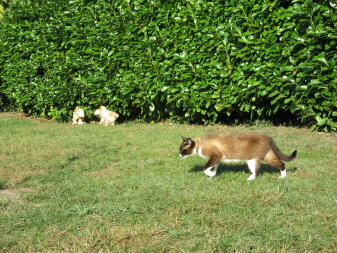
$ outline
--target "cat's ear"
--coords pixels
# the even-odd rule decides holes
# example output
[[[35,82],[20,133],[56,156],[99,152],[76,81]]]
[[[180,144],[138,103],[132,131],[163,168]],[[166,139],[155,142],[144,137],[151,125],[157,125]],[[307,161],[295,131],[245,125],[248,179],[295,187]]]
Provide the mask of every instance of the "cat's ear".
[[[184,143],[189,144],[187,145],[192,145],[193,142],[191,138],[182,137]]]
[[[192,139],[188,138],[187,139],[186,141],[188,145],[192,145],[193,143]]]

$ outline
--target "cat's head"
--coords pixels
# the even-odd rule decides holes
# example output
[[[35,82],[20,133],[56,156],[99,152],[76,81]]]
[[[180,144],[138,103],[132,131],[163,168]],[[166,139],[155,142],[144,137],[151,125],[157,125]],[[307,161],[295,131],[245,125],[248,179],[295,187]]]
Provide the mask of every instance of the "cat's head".
[[[107,109],[106,110],[105,106],[101,106],[97,109],[96,110],[94,113],[95,116],[101,116]]]
[[[195,148],[195,143],[192,139],[184,137],[182,137],[182,141],[183,140],[179,150],[180,150],[179,155],[181,157],[185,157],[191,155],[192,155],[196,152],[194,152]]]

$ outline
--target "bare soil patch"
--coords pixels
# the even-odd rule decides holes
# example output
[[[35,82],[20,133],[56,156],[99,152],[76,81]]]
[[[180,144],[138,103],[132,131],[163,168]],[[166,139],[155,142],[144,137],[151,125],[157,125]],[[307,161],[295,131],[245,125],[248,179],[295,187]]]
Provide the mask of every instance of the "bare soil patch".
[[[24,195],[27,193],[33,192],[33,189],[29,188],[20,188],[18,189],[10,189],[0,190],[0,200],[7,200],[16,203],[24,203],[23,196]]]

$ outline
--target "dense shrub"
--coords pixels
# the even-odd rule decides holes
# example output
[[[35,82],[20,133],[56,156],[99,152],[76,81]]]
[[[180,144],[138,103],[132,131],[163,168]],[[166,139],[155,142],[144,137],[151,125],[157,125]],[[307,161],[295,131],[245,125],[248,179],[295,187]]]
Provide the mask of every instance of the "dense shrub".
[[[0,20],[2,19],[6,8],[8,7],[10,0],[0,0]]]
[[[89,1],[85,0],[22,0],[13,2],[1,25],[0,42],[0,91],[21,110],[36,115],[68,120],[75,105],[80,105],[91,111],[103,103],[129,119],[158,120],[170,118],[200,123],[229,122],[235,119],[252,120],[256,119],[289,121],[293,120],[325,130],[337,130],[337,72],[336,68],[337,6],[333,1],[319,1],[301,0],[291,1],[249,0],[212,1],[194,0],[182,1],[168,0],[118,0],[114,1],[104,0]]]

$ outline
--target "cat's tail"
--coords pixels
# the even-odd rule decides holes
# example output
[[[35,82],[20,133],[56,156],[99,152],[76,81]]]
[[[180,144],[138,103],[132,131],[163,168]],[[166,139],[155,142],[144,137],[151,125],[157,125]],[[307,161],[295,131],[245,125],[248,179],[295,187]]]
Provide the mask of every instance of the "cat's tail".
[[[279,158],[283,161],[291,161],[295,159],[297,155],[297,150],[294,150],[290,156],[288,156],[281,152],[274,142],[273,143],[272,141],[271,146],[273,150]]]

